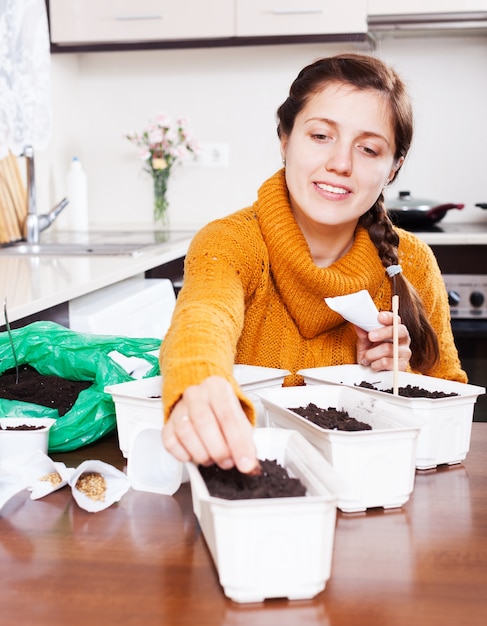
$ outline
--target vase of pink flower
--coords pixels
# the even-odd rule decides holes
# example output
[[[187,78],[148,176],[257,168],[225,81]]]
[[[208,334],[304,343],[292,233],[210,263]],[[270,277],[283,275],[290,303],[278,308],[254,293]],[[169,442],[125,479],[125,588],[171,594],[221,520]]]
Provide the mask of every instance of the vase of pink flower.
[[[144,170],[151,175],[153,182],[153,215],[156,228],[167,229],[169,223],[168,212],[169,205],[167,196],[169,179],[173,167],[184,160],[196,156],[198,152],[198,145],[189,128],[187,120],[183,118],[172,119],[164,114],[160,114],[140,133],[126,133],[124,137],[139,148],[139,155],[144,163]]]

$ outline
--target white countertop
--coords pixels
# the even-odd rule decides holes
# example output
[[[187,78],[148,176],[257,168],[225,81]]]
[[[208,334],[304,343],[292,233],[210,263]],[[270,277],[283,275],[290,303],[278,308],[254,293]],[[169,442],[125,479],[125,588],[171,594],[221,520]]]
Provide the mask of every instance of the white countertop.
[[[424,232],[414,232],[415,235],[424,241],[429,245],[487,245],[487,222],[469,223],[440,222],[428,231]]]
[[[185,256],[192,236],[190,232],[180,235],[176,240],[158,244],[147,249],[136,255],[100,256],[91,255],[81,256],[0,256],[0,296],[7,299],[7,310],[10,323],[17,320],[134,276],[141,274],[148,270]],[[0,325],[4,324],[3,315]]]

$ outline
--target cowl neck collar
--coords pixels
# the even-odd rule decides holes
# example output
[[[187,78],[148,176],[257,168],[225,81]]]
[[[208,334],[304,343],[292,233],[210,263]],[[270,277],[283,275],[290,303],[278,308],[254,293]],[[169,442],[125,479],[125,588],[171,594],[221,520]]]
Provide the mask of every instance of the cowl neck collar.
[[[356,292],[363,289],[367,289],[374,299],[384,279],[385,271],[367,231],[362,227],[357,227],[352,247],[345,255],[330,266],[325,268],[319,267],[313,262],[308,244],[294,218],[290,205],[284,174],[284,170],[280,170],[259,188],[258,199],[254,206],[255,211],[268,252],[272,274],[276,288],[300,332],[306,338],[312,338],[343,323],[343,318],[328,307],[324,301],[324,297],[332,297]]]

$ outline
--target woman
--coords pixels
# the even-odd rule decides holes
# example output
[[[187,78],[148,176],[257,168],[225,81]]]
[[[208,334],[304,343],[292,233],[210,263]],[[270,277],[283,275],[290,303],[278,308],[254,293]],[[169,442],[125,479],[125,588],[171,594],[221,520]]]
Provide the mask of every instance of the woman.
[[[393,70],[374,57],[350,54],[321,59],[303,69],[291,86],[289,96],[278,110],[278,129],[284,168],[264,183],[253,206],[207,225],[195,237],[186,256],[184,287],[180,293],[172,324],[161,348],[161,364],[166,425],[163,430],[164,444],[177,458],[250,472],[258,465],[252,438],[253,407],[231,376],[234,362],[287,369],[292,372],[284,384],[301,384],[298,369],[358,362],[376,371],[393,369],[391,300],[394,290],[399,296],[401,323],[399,329],[399,369],[466,382],[452,337],[447,296],[436,260],[428,246],[411,234],[393,226],[384,210],[383,188],[395,179],[410,147],[412,136],[412,109],[403,84]],[[356,292],[367,288],[378,309],[381,327],[368,333],[352,325],[328,308],[323,298]]]

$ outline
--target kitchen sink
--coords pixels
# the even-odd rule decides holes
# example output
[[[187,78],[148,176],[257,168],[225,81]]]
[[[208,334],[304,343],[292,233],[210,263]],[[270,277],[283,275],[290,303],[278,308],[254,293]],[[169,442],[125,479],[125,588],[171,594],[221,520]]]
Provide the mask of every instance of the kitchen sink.
[[[83,256],[88,255],[97,256],[137,256],[159,244],[156,243],[96,243],[48,243],[30,244],[25,242],[17,242],[0,248],[0,256],[36,256],[40,255],[63,256]]]
[[[29,243],[24,240],[0,245],[0,257],[25,256],[130,256],[134,257],[151,251],[155,248],[165,244],[172,243],[191,237],[193,233],[186,231],[169,231],[165,232],[143,231],[138,232],[110,231],[100,231],[87,233],[49,233],[41,243]]]

